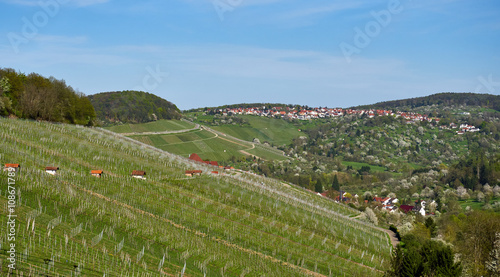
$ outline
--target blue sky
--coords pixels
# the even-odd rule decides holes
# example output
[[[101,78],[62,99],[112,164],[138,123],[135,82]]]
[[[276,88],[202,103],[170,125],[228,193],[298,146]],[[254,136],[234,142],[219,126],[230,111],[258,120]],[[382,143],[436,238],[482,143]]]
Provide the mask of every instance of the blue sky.
[[[269,102],[315,106],[344,107],[428,95],[441,92],[478,92],[500,95],[500,1],[496,0],[395,0],[309,1],[287,0],[147,0],[140,1],[85,0],[0,0],[0,67],[8,67],[27,73],[33,72],[66,80],[69,85],[86,94],[113,91],[139,89],[153,93],[174,103],[182,109],[240,103]]]

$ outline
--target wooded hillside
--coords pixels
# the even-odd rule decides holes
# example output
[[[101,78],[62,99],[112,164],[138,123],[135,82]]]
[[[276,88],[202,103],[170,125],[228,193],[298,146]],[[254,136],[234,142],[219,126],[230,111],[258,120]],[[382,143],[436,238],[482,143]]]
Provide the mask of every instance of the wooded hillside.
[[[75,91],[72,87],[67,85],[64,80],[59,80],[52,77],[47,78],[35,73],[31,73],[27,75],[9,68],[0,68],[0,115],[5,116],[13,115],[21,118],[52,121],[86,125],[92,125],[95,117],[95,112],[93,107],[88,98],[82,93]]]
[[[128,123],[143,123],[161,119],[180,119],[181,115],[179,109],[172,103],[155,95],[146,92],[132,91],[123,91],[119,92],[106,92],[88,96],[97,113],[97,118],[105,123],[113,123],[117,122]]]

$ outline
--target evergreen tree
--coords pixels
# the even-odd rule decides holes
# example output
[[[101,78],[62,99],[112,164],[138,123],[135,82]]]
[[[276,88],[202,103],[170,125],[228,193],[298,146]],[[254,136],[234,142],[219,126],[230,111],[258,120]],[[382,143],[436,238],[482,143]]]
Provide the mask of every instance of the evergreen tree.
[[[337,175],[334,175],[332,186],[332,189],[336,191],[340,191],[340,185]]]
[[[319,178],[316,182],[315,187],[315,191],[319,193],[322,193],[323,191],[323,181],[322,183],[321,178]]]

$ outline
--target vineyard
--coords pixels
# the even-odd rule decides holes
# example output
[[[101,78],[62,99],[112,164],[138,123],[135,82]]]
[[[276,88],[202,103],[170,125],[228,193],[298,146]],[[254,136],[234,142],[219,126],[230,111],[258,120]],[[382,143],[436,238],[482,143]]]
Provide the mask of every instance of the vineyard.
[[[161,150],[103,129],[1,118],[0,123],[0,159],[1,163],[20,163],[21,169],[15,174],[16,204],[15,256],[16,262],[14,276],[246,276],[381,276],[388,265],[392,250],[387,234],[370,225],[353,219],[359,212],[286,183],[243,172],[228,171],[223,174],[204,174],[217,169]],[[0,174],[0,200],[2,207],[0,215],[0,275],[7,276],[11,246],[7,236],[12,231],[8,225],[8,196],[7,181],[10,173],[3,170]],[[146,180],[140,180],[130,176],[133,170],[146,171]],[[203,170],[203,176],[185,177],[185,170]],[[61,168],[55,176],[47,174],[44,170],[47,165]],[[104,174],[100,179],[90,175],[90,170],[103,170]]]

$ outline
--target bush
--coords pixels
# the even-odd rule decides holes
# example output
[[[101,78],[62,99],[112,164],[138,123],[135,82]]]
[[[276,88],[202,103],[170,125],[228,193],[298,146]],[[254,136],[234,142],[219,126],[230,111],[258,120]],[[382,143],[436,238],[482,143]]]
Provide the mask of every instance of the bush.
[[[391,224],[389,228],[389,230],[393,231],[395,234],[398,240],[401,241],[401,237],[399,231],[396,226],[395,226]]]
[[[395,249],[391,263],[391,269],[386,272],[386,276],[449,276],[451,277],[460,276],[462,272],[462,267],[460,263],[454,261],[454,254],[450,247],[445,245],[441,242],[423,238],[413,235],[407,235],[402,238],[402,242]]]

